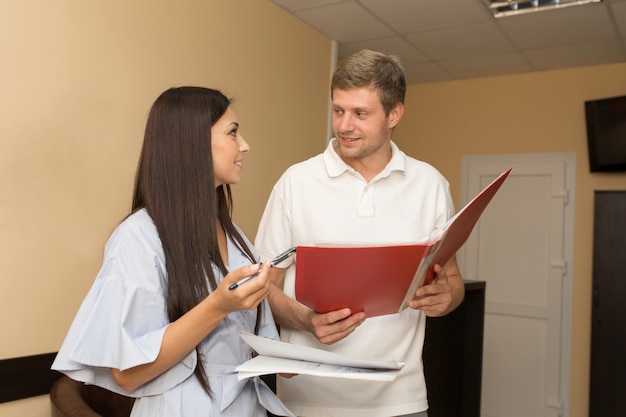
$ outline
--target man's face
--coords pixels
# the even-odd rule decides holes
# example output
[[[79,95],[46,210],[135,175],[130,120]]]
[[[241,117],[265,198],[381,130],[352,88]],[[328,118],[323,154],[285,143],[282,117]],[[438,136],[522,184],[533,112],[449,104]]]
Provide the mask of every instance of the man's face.
[[[341,157],[349,163],[349,160],[362,159],[382,153],[388,153],[389,147],[385,146],[390,140],[393,128],[398,123],[401,113],[398,109],[402,104],[398,105],[386,116],[377,91],[366,87],[346,90],[337,89],[333,90],[333,116],[332,121],[333,131],[338,144],[337,151]]]

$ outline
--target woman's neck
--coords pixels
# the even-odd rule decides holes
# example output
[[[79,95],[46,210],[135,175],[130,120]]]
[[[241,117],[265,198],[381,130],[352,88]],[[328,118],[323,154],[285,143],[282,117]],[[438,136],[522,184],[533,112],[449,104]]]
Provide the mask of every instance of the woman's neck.
[[[226,234],[220,222],[218,221],[216,226],[217,234],[218,246],[221,257],[224,265],[228,265],[228,245],[227,241]]]

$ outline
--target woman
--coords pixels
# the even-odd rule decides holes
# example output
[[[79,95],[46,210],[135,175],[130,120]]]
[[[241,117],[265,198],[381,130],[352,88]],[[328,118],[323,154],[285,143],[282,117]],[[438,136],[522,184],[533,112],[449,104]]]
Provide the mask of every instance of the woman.
[[[131,416],[266,416],[266,409],[277,415],[292,415],[259,378],[237,381],[235,367],[252,357],[252,351],[240,337],[241,330],[276,339],[278,334],[265,298],[270,289],[269,264],[258,264],[258,256],[249,241],[231,220],[232,199],[229,185],[240,181],[243,156],[250,148],[239,133],[239,124],[228,99],[219,91],[195,86],[167,89],[154,103],[149,115],[137,173],[131,214],[117,227],[106,244],[102,268],[84,301],[52,366],[76,380],[101,386],[115,392],[136,398]],[[257,277],[233,290],[227,288],[232,284],[254,273]]]

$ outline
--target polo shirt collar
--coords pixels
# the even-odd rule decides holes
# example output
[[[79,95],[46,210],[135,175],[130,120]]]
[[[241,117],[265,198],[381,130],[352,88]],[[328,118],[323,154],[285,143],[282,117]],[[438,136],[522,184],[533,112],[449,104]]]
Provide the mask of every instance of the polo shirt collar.
[[[323,157],[327,172],[330,177],[338,177],[346,172],[356,173],[354,169],[344,162],[334,149],[335,138],[332,138],[323,154]],[[376,178],[387,177],[392,171],[398,171],[404,173],[406,170],[405,154],[401,151],[393,141],[390,142],[392,154],[391,159],[382,172],[377,175]]]

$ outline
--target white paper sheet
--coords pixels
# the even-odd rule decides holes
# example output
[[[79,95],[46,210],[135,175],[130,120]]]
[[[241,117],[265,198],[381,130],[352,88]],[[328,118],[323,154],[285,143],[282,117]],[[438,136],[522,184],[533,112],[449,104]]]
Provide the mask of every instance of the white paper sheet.
[[[259,355],[236,368],[239,380],[260,375],[277,373],[314,375],[328,377],[390,381],[394,380],[404,364],[393,359],[371,359],[355,358],[331,352],[270,339],[242,332],[241,336]]]

